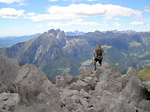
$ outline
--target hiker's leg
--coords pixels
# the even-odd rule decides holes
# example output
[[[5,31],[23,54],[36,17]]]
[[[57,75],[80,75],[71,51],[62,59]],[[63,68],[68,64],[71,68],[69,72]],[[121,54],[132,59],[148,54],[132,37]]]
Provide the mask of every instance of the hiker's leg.
[[[97,58],[94,59],[94,65],[96,71],[96,66]]]
[[[97,68],[96,67],[96,61],[94,61],[94,72]]]
[[[99,60],[99,63],[101,67],[102,65],[102,60],[103,59]]]
[[[94,66],[96,69],[96,61],[94,61]]]

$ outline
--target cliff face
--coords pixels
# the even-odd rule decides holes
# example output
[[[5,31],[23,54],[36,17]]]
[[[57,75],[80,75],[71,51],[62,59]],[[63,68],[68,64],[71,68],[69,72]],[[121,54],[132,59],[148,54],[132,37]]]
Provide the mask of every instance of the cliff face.
[[[19,72],[20,67],[18,63],[19,62],[14,61],[16,60],[10,59],[2,55],[0,55],[0,93],[6,91],[10,91],[14,92],[15,91],[14,84],[16,83],[14,83]]]
[[[36,67],[32,65],[27,64],[21,67],[11,69],[10,68],[8,74],[15,70],[19,72],[12,72],[16,75],[13,75],[14,81],[13,80],[14,89],[14,93],[10,93],[9,86],[6,85],[6,83],[11,77],[7,77],[7,80],[0,80],[1,85],[5,85],[5,89],[0,93],[0,111],[5,112],[111,112],[150,112],[150,82],[142,82],[137,76],[137,74],[134,68],[129,68],[126,74],[126,78],[123,78],[119,72],[114,68],[111,67],[108,63],[104,63],[103,66],[94,71],[90,68],[86,67],[81,67],[80,69],[81,75],[74,77],[68,73],[64,73],[60,76],[57,76],[56,80],[56,84],[53,84],[48,80],[46,75],[40,70]],[[9,68],[8,64],[18,66],[16,62],[3,56],[0,56],[1,62],[6,63],[6,65],[1,63],[3,65],[5,65],[5,69]],[[8,75],[0,72],[0,77],[4,77]]]

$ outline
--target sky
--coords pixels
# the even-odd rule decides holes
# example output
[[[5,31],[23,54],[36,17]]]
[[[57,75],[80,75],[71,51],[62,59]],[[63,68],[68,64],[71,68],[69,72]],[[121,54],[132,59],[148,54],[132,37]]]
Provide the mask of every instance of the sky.
[[[0,0],[0,37],[11,36],[16,36],[29,35],[37,33],[42,33],[50,29],[60,29],[64,31],[75,31],[75,30],[87,32],[92,32],[96,30],[103,31],[117,30],[121,31],[130,30],[141,31],[145,32],[146,31],[150,31],[150,0]]]

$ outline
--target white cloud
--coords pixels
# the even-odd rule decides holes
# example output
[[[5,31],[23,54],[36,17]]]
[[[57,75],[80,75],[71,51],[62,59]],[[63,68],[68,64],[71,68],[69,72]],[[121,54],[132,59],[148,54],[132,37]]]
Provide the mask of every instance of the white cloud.
[[[67,26],[79,25],[90,26],[99,26],[100,24],[96,22],[85,22],[81,19],[76,19],[78,20],[74,20],[64,23],[56,22],[52,22],[48,23],[48,26],[56,27]]]
[[[115,20],[120,20],[120,18],[115,18]]]
[[[5,3],[10,4],[16,2],[22,2],[22,0],[0,0],[0,3]]]
[[[144,11],[146,12],[150,12],[150,7],[145,7]]]
[[[51,20],[66,20],[77,19],[85,17],[88,17],[101,16],[106,20],[114,18],[127,17],[133,16],[140,17],[141,15],[141,11],[134,10],[129,8],[118,6],[120,5],[113,5],[107,4],[109,5],[95,4],[91,5],[85,4],[72,4],[70,5],[65,7],[59,6],[51,6],[48,11],[50,12],[47,14],[39,14],[30,18],[31,19],[34,21],[38,21]]]
[[[48,26],[55,27],[59,27],[70,26],[74,26],[78,25],[79,27],[79,25],[84,26],[93,26],[91,27],[96,26],[109,26],[109,24],[107,24],[105,20],[103,23],[91,22],[86,22],[81,19],[76,19],[78,20],[73,20],[65,23],[57,22],[50,22],[49,21]]]
[[[47,24],[49,25],[47,26],[56,27],[69,26],[63,23],[57,22],[51,22]]]
[[[145,12],[150,12],[150,9],[144,9]]]
[[[21,2],[17,5],[20,6],[28,6],[28,4]]]
[[[42,28],[42,25],[41,24],[36,27],[38,28]]]
[[[74,20],[67,23],[69,26],[74,25],[79,25],[92,26],[99,26],[100,24],[96,22],[85,22],[81,19],[76,19],[78,20]]]
[[[150,17],[149,19],[145,19],[146,22],[150,22]]]
[[[113,26],[117,28],[121,27],[121,24],[117,22],[113,22]]]
[[[32,16],[37,15],[35,13],[31,12],[26,14],[29,16]]]
[[[17,10],[13,8],[4,8],[0,9],[0,16],[3,18],[17,18],[21,16],[23,16],[24,10]]]
[[[131,22],[130,25],[144,25],[144,23],[142,22]]]
[[[113,5],[109,4],[108,5],[104,5],[104,7],[106,11],[107,12],[103,15],[105,15],[104,20],[106,18],[110,19],[109,18],[111,19],[115,17],[117,18],[122,17],[128,17],[133,16],[133,15],[137,17],[141,17],[141,11],[134,10],[129,8],[123,7],[117,5]]]
[[[106,16],[102,18],[104,19],[102,20],[110,20],[114,18],[110,16]]]

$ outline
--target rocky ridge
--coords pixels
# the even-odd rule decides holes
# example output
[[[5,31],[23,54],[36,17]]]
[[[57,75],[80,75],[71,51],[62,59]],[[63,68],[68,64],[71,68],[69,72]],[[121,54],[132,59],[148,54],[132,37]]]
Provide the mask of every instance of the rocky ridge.
[[[14,60],[5,57],[0,54],[0,62],[9,63],[10,68],[5,64],[0,63],[1,71],[8,71],[11,73],[16,73],[13,76],[13,83],[14,87],[12,92],[7,85],[5,81],[8,81],[10,75],[5,73],[0,72],[0,77],[6,77],[2,79],[4,81],[0,80],[2,86],[0,86],[0,111],[3,112],[111,112],[150,112],[150,82],[142,82],[137,76],[137,71],[133,68],[129,68],[126,74],[127,76],[126,78],[122,77],[120,73],[116,69],[111,67],[108,63],[104,63],[102,67],[98,68],[95,72],[94,70],[88,67],[81,67],[80,69],[81,75],[74,77],[68,73],[64,73],[60,76],[56,76],[56,84],[52,84],[47,78],[47,77],[43,72],[33,65],[29,65],[27,64],[19,68]],[[17,70],[17,72],[11,72],[11,70]],[[2,89],[4,87],[7,89]]]

